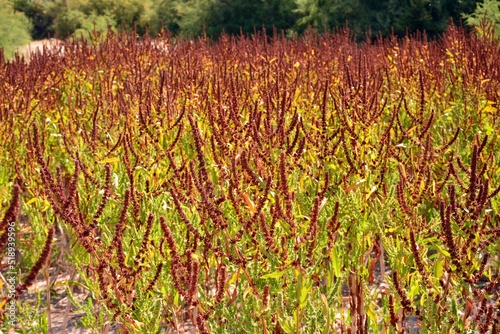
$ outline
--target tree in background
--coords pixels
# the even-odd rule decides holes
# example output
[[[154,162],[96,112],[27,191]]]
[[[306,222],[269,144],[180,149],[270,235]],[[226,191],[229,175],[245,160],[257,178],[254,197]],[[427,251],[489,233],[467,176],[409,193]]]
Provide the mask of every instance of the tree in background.
[[[45,1],[41,0],[11,0],[14,10],[21,12],[31,21],[33,28],[31,32],[32,39],[40,39],[49,38],[53,36],[55,32],[51,28],[52,22],[52,18],[44,12]]]
[[[292,29],[298,16],[294,13],[295,4],[293,0],[260,0],[256,1],[240,0],[182,0],[177,2],[178,24],[182,35],[193,36],[204,34],[215,37],[219,36],[223,32],[230,34],[250,34],[257,30],[264,28],[271,32],[273,27],[279,30]]]
[[[94,19],[92,15],[94,11],[89,5],[87,0],[76,0],[71,2],[64,0],[55,0],[53,1],[46,1],[44,5],[44,11],[48,17],[53,18],[52,27],[58,38],[65,38],[74,34],[78,30],[80,29],[85,29],[86,23],[85,21]],[[83,32],[80,30],[80,34]]]
[[[108,29],[125,30],[135,29],[137,34],[142,35],[147,32],[154,36],[164,27],[174,34],[194,37],[205,34],[211,37],[217,37],[223,32],[229,34],[250,33],[265,27],[269,33],[274,29],[287,31],[289,35],[301,33],[310,27],[320,30],[348,26],[353,34],[363,39],[367,31],[371,31],[373,36],[380,34],[385,37],[392,33],[401,36],[418,30],[425,31],[430,36],[435,36],[444,32],[451,19],[456,23],[460,23],[462,15],[470,15],[476,7],[477,0],[119,0],[1,0],[11,2],[16,10],[22,11],[30,18],[34,25],[33,36],[39,38],[56,35],[61,38],[78,35],[88,35],[92,30],[103,31]],[[479,4],[477,14],[466,16],[468,24],[473,24],[486,8],[491,12],[493,0],[486,0],[485,4]]]
[[[217,4],[218,0],[182,0],[175,3],[175,9],[177,12],[179,17],[178,22],[180,32],[185,35],[192,36],[197,36],[202,35],[207,24],[210,18],[209,14]]]
[[[0,0],[0,47],[3,51],[6,58],[12,57],[18,47],[22,46],[30,42],[31,38],[30,32],[32,27],[30,21],[23,13],[15,11],[12,5],[12,3],[7,0]]]
[[[472,13],[476,1],[472,0],[353,0],[295,0],[296,6],[295,12],[300,15],[296,27],[300,31],[309,26],[320,29],[324,28],[331,29],[347,25],[358,37],[363,37],[368,30],[376,34],[381,33],[384,37],[392,33],[403,37],[407,32],[426,31],[428,35],[434,36],[444,32],[451,18],[457,24],[462,13]]]
[[[444,33],[451,20],[458,25],[461,13],[471,9],[467,1],[453,0],[414,0],[409,2],[404,14],[396,17],[394,26],[397,27],[396,34],[401,35],[406,34],[407,29],[410,32],[417,31],[425,31],[428,35],[433,36]]]
[[[119,1],[111,0],[74,0],[70,1],[64,0],[44,0],[44,13],[53,19],[52,27],[54,31],[59,38],[64,38],[70,36],[78,36],[82,35],[86,36],[94,30],[103,32],[109,29],[125,30],[136,29],[137,33],[141,35],[153,29],[152,33],[158,32],[162,26],[162,19],[157,15],[165,13],[165,7],[168,7],[169,0],[164,1],[158,0],[123,0]]]
[[[179,34],[180,32],[179,22],[178,0],[154,0],[145,9],[143,16],[142,16],[145,22],[141,25],[142,32],[147,31],[150,35],[154,35],[165,29],[174,34]]]
[[[295,12],[299,15],[296,26],[297,31],[302,31],[308,27],[319,29],[331,29],[335,27],[344,26],[347,24],[354,33],[361,32],[364,22],[367,18],[365,13],[362,12],[363,2],[359,0],[349,1],[351,0],[295,0],[296,6]]]
[[[477,32],[481,35],[487,35],[489,32],[483,29],[485,25],[493,29],[494,33],[496,37],[500,36],[500,1],[496,0],[484,0],[484,3],[477,3],[477,7],[473,13],[469,15],[463,15],[468,25],[475,27]]]

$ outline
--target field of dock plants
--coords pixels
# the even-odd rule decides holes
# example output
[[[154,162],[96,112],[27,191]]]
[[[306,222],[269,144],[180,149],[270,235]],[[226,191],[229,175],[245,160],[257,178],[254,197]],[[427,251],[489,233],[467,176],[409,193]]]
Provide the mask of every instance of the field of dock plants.
[[[172,333],[187,330],[203,333],[494,333],[500,332],[500,113],[500,43],[485,32],[480,37],[453,26],[435,42],[420,34],[403,38],[372,39],[356,45],[348,31],[319,34],[311,32],[290,40],[277,33],[183,41],[164,36],[137,39],[134,34],[111,35],[88,41],[67,41],[29,56],[0,61],[0,248],[3,252],[0,298],[3,332],[44,333],[51,331],[51,302],[66,297],[72,302],[65,319],[80,311],[78,325],[94,332],[143,333]]]

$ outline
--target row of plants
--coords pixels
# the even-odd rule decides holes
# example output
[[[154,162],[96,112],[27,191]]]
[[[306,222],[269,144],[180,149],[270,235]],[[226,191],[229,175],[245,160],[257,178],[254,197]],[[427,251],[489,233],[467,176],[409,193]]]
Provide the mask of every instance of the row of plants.
[[[7,281],[2,284],[3,327],[7,327],[8,307],[14,301],[18,313],[16,331],[25,332],[47,330],[42,309],[48,302],[42,293],[35,300],[23,298],[44,268],[48,276],[72,269],[79,274],[66,283],[65,293],[85,315],[81,323],[99,333],[114,324],[121,332],[153,332],[179,330],[189,324],[200,332],[355,333],[403,332],[413,318],[424,333],[465,332],[496,333],[499,325],[499,172],[498,109],[500,66],[497,40],[478,37],[451,25],[441,40],[429,42],[421,35],[355,44],[349,31],[320,35],[310,31],[295,40],[262,32],[249,37],[222,36],[218,43],[204,38],[189,43],[163,37],[137,40],[133,34],[108,35],[104,42],[65,42],[58,47],[8,62],[0,60],[0,157],[1,249],[5,249],[10,223],[15,222],[19,280],[14,293],[9,293]],[[89,292],[83,303],[72,297],[77,284]]]

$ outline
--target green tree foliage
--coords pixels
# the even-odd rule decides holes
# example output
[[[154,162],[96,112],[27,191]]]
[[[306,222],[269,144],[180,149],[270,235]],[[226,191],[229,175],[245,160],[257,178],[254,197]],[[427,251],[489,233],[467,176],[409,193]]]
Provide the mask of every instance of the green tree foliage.
[[[374,0],[295,0],[297,7],[294,11],[300,15],[296,26],[300,30],[308,26],[331,29],[337,27],[347,25],[357,36],[361,36],[370,29],[373,33],[381,33],[385,36],[392,32],[398,35],[404,35],[409,31],[424,30],[430,35],[440,34],[445,31],[450,19],[458,23],[461,12],[469,13],[473,10],[473,6],[476,1],[466,0],[385,0],[380,1]]]
[[[470,15],[476,7],[477,0],[120,0],[11,0],[16,10],[24,12],[34,24],[33,37],[42,37],[51,36],[55,33],[62,38],[72,35],[86,35],[93,30],[103,31],[109,28],[120,30],[134,29],[140,35],[148,32],[152,35],[156,34],[164,27],[176,35],[195,36],[205,34],[217,38],[223,31],[229,34],[252,33],[257,29],[266,28],[269,33],[273,28],[299,34],[309,27],[319,30],[348,26],[356,36],[363,38],[368,30],[374,36],[380,33],[385,37],[392,32],[400,36],[417,30],[426,31],[428,35],[433,36],[444,32],[451,19],[458,24],[463,15]],[[483,4],[479,4],[477,14],[466,18],[469,25],[486,10],[491,11],[493,0],[488,0]]]
[[[75,0],[71,1],[61,0],[54,0],[45,2],[45,13],[49,16],[53,18],[53,28],[59,37],[65,37],[69,35],[88,35],[92,30],[101,31],[106,31],[108,28],[113,29],[130,29],[135,28],[139,34],[144,34],[151,26],[155,33],[161,28],[162,18],[158,18],[158,13],[165,13],[164,7],[168,1],[152,0],[123,0],[119,1],[109,0]]]
[[[186,35],[198,35],[205,33],[210,36],[218,36],[223,32],[230,34],[238,34],[241,32],[245,34],[252,33],[257,29],[266,28],[269,32],[274,28],[281,30],[285,30],[290,29],[294,26],[297,16],[294,12],[295,4],[293,0],[262,0],[258,1],[238,0],[186,0],[178,2],[177,7],[179,18],[179,26],[182,33]]]
[[[219,0],[185,0],[177,3],[175,7],[179,16],[178,24],[182,34],[192,36],[201,35],[203,32],[209,19],[208,13],[212,12]]]
[[[143,15],[142,14],[143,21],[141,24],[142,33],[146,30],[153,35],[159,32],[163,29],[166,29],[175,34],[180,33],[180,28],[178,22],[179,21],[178,4],[177,0],[154,0],[145,7]]]
[[[52,18],[44,12],[45,6],[45,0],[11,0],[13,7],[16,11],[22,12],[28,18],[29,18],[33,25],[33,28],[31,34],[34,39],[41,39],[51,37],[53,36],[53,31],[51,28]]]
[[[490,25],[494,30],[495,36],[499,37],[500,33],[500,1],[496,0],[484,0],[484,3],[477,3],[477,7],[473,13],[469,15],[463,15],[468,25],[476,27],[476,30],[481,34],[487,34],[482,28],[486,25]]]
[[[398,0],[388,0],[383,3],[376,12],[376,16],[384,18],[381,20],[373,20],[378,24],[377,29],[388,33],[392,27],[395,34],[404,35],[408,31],[412,32],[417,30],[426,32],[431,35],[442,33],[445,31],[451,17],[447,9],[447,4],[448,0],[414,0],[409,2]]]
[[[6,58],[11,58],[17,48],[30,42],[31,38],[30,36],[31,24],[28,18],[22,13],[15,11],[11,3],[6,0],[0,0],[0,49],[2,49]]]
[[[88,1],[84,0],[78,0],[69,2],[64,0],[56,0],[45,3],[45,11],[49,16],[53,18],[53,29],[59,38],[64,38],[74,34],[76,30],[81,29],[88,16],[92,14],[92,9],[88,7]]]
[[[94,13],[89,14],[91,15],[85,17],[80,23],[81,23],[78,29],[75,30],[73,34],[76,37],[83,37],[89,39],[94,32],[105,33],[100,35],[102,39],[109,30],[115,30],[116,23],[111,15],[98,15]]]
[[[362,15],[359,12],[363,4],[358,0],[353,1],[345,0],[296,0],[297,7],[294,11],[300,15],[300,17],[297,21],[297,28],[302,29],[308,26],[320,29],[343,25],[348,21],[352,24],[361,20],[358,16]]]

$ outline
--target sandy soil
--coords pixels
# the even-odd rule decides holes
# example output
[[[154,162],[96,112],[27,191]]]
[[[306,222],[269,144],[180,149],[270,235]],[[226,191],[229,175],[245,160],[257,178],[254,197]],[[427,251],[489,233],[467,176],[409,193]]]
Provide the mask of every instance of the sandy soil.
[[[25,56],[35,52],[39,50],[42,51],[44,46],[50,47],[54,47],[60,43],[60,41],[56,39],[43,39],[45,40],[40,40],[34,41],[24,46],[19,48],[19,52]]]

